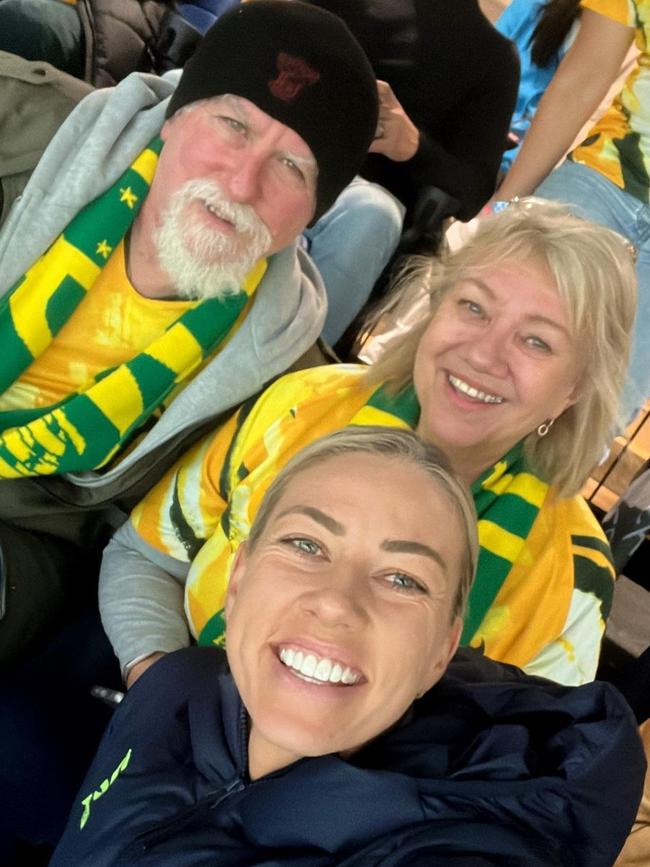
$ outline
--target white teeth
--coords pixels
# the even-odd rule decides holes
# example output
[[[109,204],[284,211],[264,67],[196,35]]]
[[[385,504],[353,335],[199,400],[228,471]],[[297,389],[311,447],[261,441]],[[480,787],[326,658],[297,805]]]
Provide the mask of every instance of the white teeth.
[[[224,216],[221,212],[217,211],[212,205],[206,202],[205,206],[208,211],[216,217],[227,222],[229,222],[228,218]]]
[[[356,684],[360,679],[360,675],[348,667],[343,668],[339,663],[333,663],[329,658],[320,658],[313,654],[305,654],[301,651],[295,651],[291,648],[281,648],[279,655],[280,660],[287,666],[304,678],[323,683],[342,683],[346,685]]]
[[[504,398],[498,395],[490,394],[474,388],[459,378],[449,374],[448,379],[452,386],[459,391],[474,399],[487,403],[499,404],[503,402]]]
[[[333,665],[329,659],[321,659],[318,663],[314,672],[314,675],[316,679],[327,682],[329,679],[330,675]]]
[[[309,654],[305,657],[300,669],[301,673],[308,677],[313,677],[315,673],[318,662],[314,655]]]

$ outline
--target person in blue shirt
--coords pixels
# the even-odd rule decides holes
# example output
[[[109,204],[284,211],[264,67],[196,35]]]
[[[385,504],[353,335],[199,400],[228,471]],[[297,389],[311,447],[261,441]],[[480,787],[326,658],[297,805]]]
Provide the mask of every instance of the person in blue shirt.
[[[530,125],[538,104],[574,37],[579,24],[580,0],[512,0],[495,23],[496,29],[516,44],[520,61],[520,78],[516,104],[510,127],[511,139],[516,145],[505,150],[501,164],[501,172],[507,172],[519,151],[523,139]]]

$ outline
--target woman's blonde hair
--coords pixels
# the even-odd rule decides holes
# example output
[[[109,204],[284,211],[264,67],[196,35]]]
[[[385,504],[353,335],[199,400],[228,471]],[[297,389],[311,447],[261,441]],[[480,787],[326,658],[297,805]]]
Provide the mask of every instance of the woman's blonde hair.
[[[570,496],[578,492],[603,454],[619,423],[619,403],[626,376],[636,304],[636,283],[633,249],[620,235],[604,227],[570,215],[563,205],[530,198],[515,202],[499,214],[481,221],[475,237],[454,254],[444,253],[437,261],[421,260],[407,276],[401,287],[400,311],[412,300],[413,292],[424,287],[429,294],[432,307],[410,331],[390,345],[368,374],[371,382],[387,382],[396,392],[411,381],[418,343],[446,292],[470,273],[475,274],[507,263],[541,264],[548,269],[568,310],[573,335],[588,356],[576,391],[577,401],[560,415],[545,438],[532,431],[525,440],[526,453],[533,469],[556,487],[560,496]]]
[[[440,488],[460,525],[462,548],[457,588],[452,601],[451,621],[463,617],[470,588],[474,578],[478,555],[477,518],[472,497],[467,487],[454,472],[446,457],[433,445],[423,441],[412,431],[376,426],[359,426],[353,425],[323,437],[308,445],[295,455],[281,470],[268,489],[254,519],[248,538],[248,545],[253,548],[264,531],[269,518],[292,479],[305,470],[336,456],[363,453],[398,459],[422,469]]]

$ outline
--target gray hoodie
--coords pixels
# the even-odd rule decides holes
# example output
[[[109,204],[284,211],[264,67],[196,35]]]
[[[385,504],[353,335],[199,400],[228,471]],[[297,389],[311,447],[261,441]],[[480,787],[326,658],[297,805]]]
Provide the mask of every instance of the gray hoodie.
[[[115,466],[101,474],[94,472],[38,480],[65,501],[90,506],[116,499],[143,479],[154,479],[166,469],[174,443],[180,443],[261,388],[263,384],[287,369],[319,337],[326,311],[326,295],[319,273],[296,243],[269,258],[269,267],[256,293],[251,310],[232,340],[208,363],[180,393],[138,445]],[[81,101],[55,135],[33,173],[23,194],[15,203],[0,233],[0,297],[27,270],[85,205],[107,189],[161,129],[168,100],[179,78],[179,70],[160,78],[135,72],[114,88],[96,90]]]

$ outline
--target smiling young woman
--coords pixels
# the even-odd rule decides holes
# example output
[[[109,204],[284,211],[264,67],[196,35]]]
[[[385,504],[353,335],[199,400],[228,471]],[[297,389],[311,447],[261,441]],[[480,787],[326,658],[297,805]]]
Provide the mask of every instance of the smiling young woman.
[[[453,863],[537,867],[608,867],[632,823],[644,766],[634,724],[624,699],[607,683],[572,689],[525,676],[467,649],[454,656],[477,555],[476,518],[470,494],[439,450],[406,430],[354,425],[318,440],[299,452],[277,475],[235,560],[227,599],[228,641],[226,651],[215,647],[189,648],[167,655],[144,674],[117,709],[76,801],[51,867],[113,867],[118,864],[193,867],[265,864],[277,867],[395,867]]]
[[[402,432],[354,426],[305,448],[284,470],[269,492],[250,539],[239,548],[231,576],[226,609],[229,665],[253,722],[249,742],[249,774],[254,779],[303,757],[355,750],[395,723],[417,695],[423,694],[440,678],[458,644],[464,606],[476,556],[475,517],[468,493],[457,483],[436,451]]]

